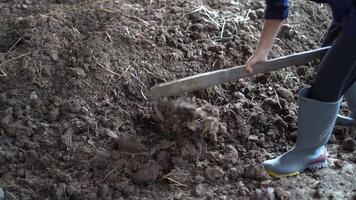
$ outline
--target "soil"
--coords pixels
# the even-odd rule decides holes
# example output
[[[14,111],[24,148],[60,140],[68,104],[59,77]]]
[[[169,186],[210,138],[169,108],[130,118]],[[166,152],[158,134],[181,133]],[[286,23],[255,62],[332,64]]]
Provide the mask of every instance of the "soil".
[[[158,83],[212,70],[243,64],[255,48],[261,29],[264,4],[260,1],[208,0],[191,1],[179,0],[114,0],[0,0],[0,110],[0,184],[7,199],[170,199],[352,199],[356,199],[356,137],[354,128],[336,127],[328,146],[330,152],[329,167],[317,172],[307,172],[295,178],[273,179],[265,173],[261,164],[263,160],[271,158],[289,149],[296,140],[297,106],[297,90],[313,81],[317,62],[295,67],[186,94],[178,99],[166,99],[158,103],[159,113],[154,111],[149,99],[149,88]],[[306,1],[292,1],[291,16],[283,27],[270,58],[319,47],[330,22],[330,12],[327,7]],[[346,103],[341,111],[347,115]]]

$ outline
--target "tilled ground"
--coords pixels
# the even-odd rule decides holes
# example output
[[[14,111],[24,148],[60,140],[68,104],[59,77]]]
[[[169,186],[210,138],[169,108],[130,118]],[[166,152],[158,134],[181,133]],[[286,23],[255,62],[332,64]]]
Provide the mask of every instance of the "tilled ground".
[[[315,173],[307,172],[296,178],[272,179],[263,170],[262,161],[280,154],[292,146],[296,138],[297,108],[297,91],[313,79],[316,63],[270,73],[253,78],[225,84],[188,94],[178,99],[166,99],[158,105],[159,115],[152,110],[152,105],[148,100],[148,89],[160,82],[244,63],[255,47],[261,27],[264,6],[262,1],[204,0],[191,2],[182,0],[167,1],[105,0],[100,1],[78,0],[4,0],[0,1],[1,18],[0,29],[0,118],[1,122],[0,183],[5,192],[6,199],[251,199],[302,199],[319,198],[352,199],[356,194],[356,182],[355,129],[337,127],[328,147],[331,154],[330,167]],[[305,1],[295,0],[292,5],[291,16],[282,29],[271,56],[275,57],[318,47],[330,21],[329,8]]]

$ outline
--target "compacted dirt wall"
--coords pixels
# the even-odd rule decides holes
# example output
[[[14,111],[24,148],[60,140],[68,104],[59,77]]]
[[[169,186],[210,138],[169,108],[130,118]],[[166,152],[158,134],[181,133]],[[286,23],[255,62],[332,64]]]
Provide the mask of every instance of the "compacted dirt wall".
[[[261,30],[264,1],[214,0],[210,1],[160,0],[0,0],[0,182],[7,199],[108,199],[307,199],[311,198],[352,199],[356,193],[355,173],[356,167],[354,128],[336,128],[329,146],[330,151],[329,168],[316,173],[307,172],[296,178],[273,179],[264,172],[261,162],[277,155],[292,147],[296,139],[297,107],[297,90],[312,82],[317,62],[291,68],[190,93],[176,99],[165,99],[158,103],[155,113],[149,100],[149,88],[158,83],[212,70],[243,64],[255,48]],[[307,1],[296,0],[291,2],[291,16],[283,27],[270,57],[276,57],[319,47],[331,19],[328,7]]]

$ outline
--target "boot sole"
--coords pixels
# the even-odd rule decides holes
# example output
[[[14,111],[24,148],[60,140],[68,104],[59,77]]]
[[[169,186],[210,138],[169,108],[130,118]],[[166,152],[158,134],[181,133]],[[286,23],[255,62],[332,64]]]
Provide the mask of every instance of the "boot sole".
[[[316,171],[319,170],[328,166],[328,163],[326,159],[325,161],[311,164],[306,168],[312,171]]]
[[[279,178],[292,177],[299,175],[302,172],[307,169],[308,169],[314,172],[323,168],[327,167],[327,160],[324,160],[324,161],[313,163],[311,163],[301,169],[300,171],[294,172],[287,174],[280,174],[267,169],[266,170],[266,171],[270,176]]]

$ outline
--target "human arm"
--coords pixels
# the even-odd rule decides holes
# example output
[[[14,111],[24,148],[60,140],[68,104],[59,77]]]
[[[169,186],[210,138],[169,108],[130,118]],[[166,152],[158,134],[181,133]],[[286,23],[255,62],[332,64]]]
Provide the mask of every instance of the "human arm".
[[[283,23],[284,19],[286,19],[288,15],[288,0],[266,0],[266,4],[267,4],[264,17],[265,19],[264,25],[262,30],[260,39],[258,43],[257,47],[254,52],[251,56],[246,62],[247,70],[251,73],[253,73],[253,68],[257,63],[266,61],[269,53],[272,47],[276,37]]]

